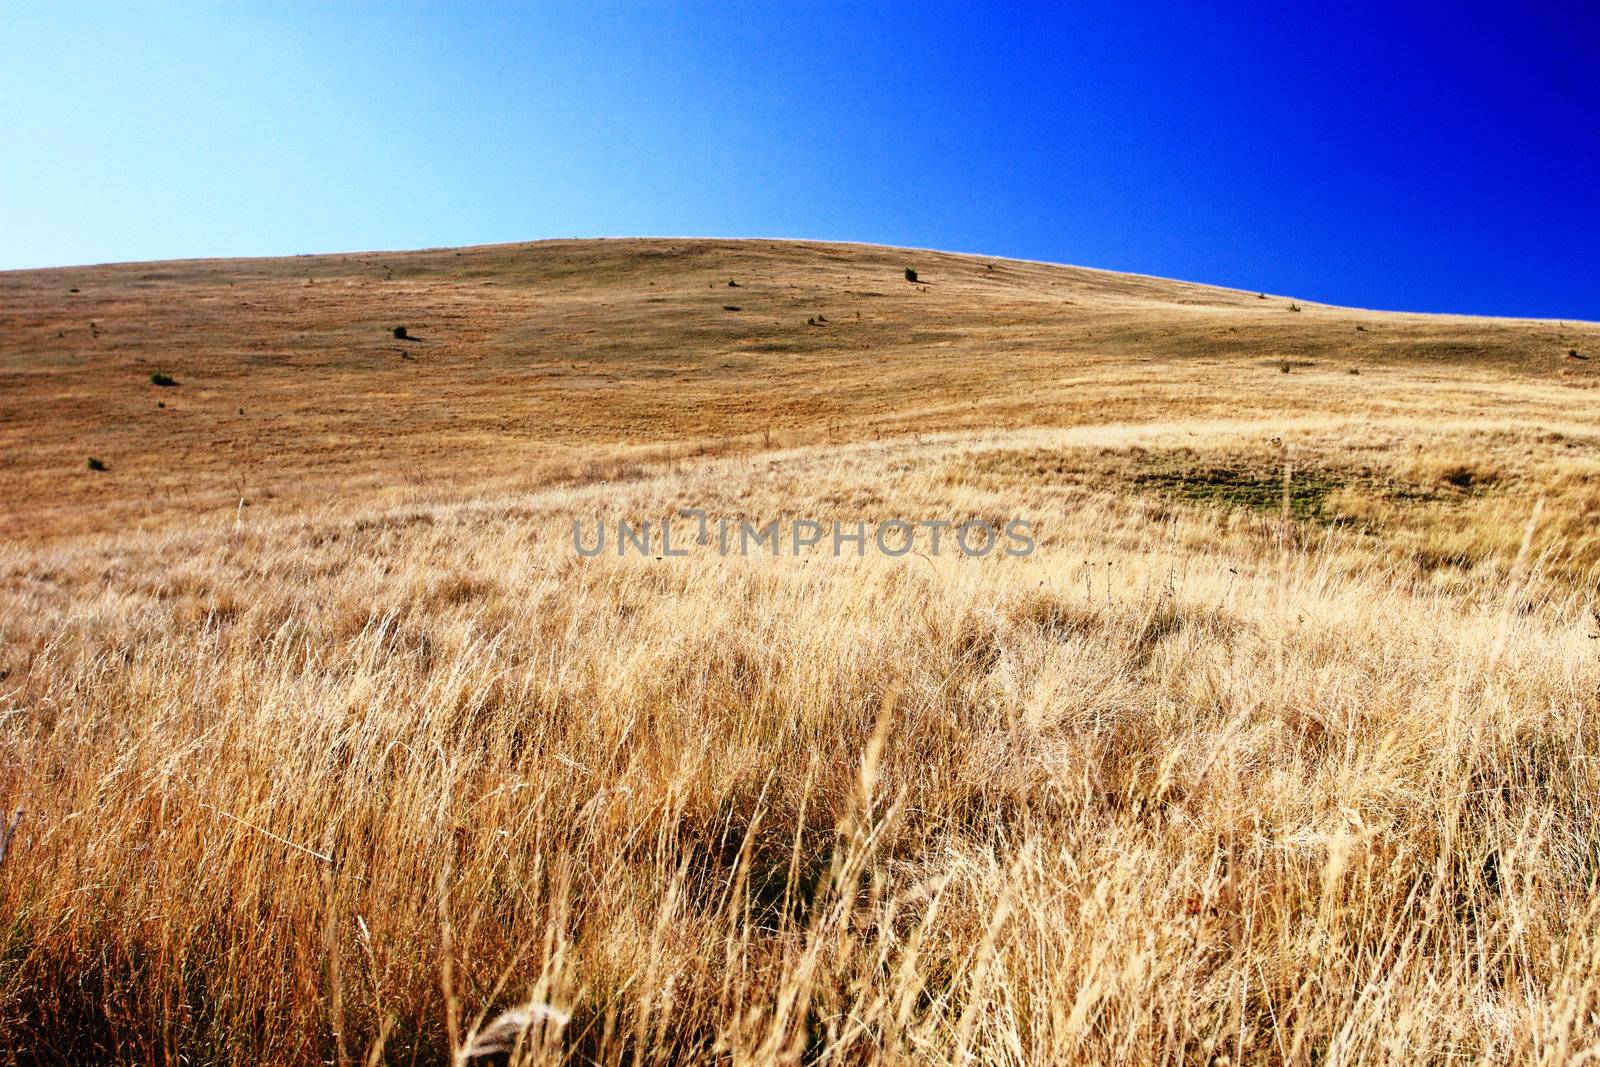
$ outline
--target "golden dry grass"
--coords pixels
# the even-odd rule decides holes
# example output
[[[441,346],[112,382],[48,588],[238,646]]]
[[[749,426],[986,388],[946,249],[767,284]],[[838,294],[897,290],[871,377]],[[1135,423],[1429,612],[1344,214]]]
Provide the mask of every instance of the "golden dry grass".
[[[1600,438],[1594,404],[1595,325],[1382,315],[1098,272],[888,249],[764,242],[610,241],[295,260],[137,265],[1,275],[0,801],[23,812],[0,868],[0,1049],[12,1062],[444,1062],[477,1048],[528,1062],[1570,1063],[1600,1055],[1600,755],[1594,521]],[[1040,549],[1028,559],[911,556],[577,557],[571,522],[661,517],[685,506],[748,519],[1032,518]]]

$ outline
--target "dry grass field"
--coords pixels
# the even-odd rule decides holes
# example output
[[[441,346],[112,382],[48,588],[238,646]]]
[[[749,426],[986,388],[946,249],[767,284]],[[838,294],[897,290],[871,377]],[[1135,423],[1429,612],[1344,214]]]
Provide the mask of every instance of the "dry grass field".
[[[603,240],[402,253],[122,265],[0,274],[0,1026],[0,1060],[19,1063],[777,1063],[1564,1064],[1600,1060],[1600,538],[1600,325],[1377,313],[1092,270],[866,246],[761,241]],[[1039,548],[1030,556],[778,554],[579,555],[572,523],[657,520],[688,507],[735,520],[1029,519]]]

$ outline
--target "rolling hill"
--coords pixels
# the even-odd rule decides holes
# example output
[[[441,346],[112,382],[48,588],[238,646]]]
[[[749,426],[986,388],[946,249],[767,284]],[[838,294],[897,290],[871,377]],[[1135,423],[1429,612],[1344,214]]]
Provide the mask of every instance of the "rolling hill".
[[[1599,392],[1600,325],[1380,313],[1071,267],[846,244],[651,239],[255,260],[133,264],[0,274],[0,1063],[1283,1063],[1577,1062],[1600,1055],[1600,833]],[[801,522],[881,531],[894,523],[1028,522],[1035,552],[972,555],[949,546],[780,542],[724,552],[715,531]],[[596,529],[652,528],[645,551],[582,551]],[[709,525],[676,527],[670,553],[659,525],[694,509]]]
[[[130,264],[0,274],[0,491],[0,534],[13,538],[145,526],[233,512],[240,500],[280,515],[303,504],[414,489],[514,488],[574,477],[601,452],[651,458],[689,450],[873,439],[919,433],[1256,414],[1350,414],[1500,403],[1508,383],[1538,384],[1579,412],[1589,403],[1597,362],[1568,356],[1600,354],[1600,327],[1588,324],[1369,313],[1266,295],[1076,268],[920,251],[822,243],[654,239],[569,241],[418,252]],[[83,470],[91,454],[110,468],[98,477]]]

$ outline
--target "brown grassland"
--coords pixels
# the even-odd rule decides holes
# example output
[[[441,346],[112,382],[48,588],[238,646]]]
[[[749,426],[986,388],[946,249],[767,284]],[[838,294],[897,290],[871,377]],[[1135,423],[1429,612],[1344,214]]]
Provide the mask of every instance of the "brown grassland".
[[[1600,479],[1600,325],[1378,313],[1085,269],[875,247],[774,241],[596,240],[419,252],[121,265],[0,274],[0,1062],[217,1063],[1576,1063],[1600,1058],[1600,616],[1596,616]],[[656,519],[693,506],[733,520],[1031,519],[1039,546],[1029,558],[869,554],[580,558],[571,524]]]

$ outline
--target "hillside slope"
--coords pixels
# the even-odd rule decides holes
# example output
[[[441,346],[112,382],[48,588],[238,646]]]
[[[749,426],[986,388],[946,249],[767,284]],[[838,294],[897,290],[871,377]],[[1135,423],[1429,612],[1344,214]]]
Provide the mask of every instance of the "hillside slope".
[[[397,498],[396,494],[525,487],[594,475],[607,462],[650,462],[680,454],[974,429],[1276,412],[1357,413],[1388,405],[1450,406],[1439,393],[1541,382],[1572,398],[1590,397],[1597,364],[1567,354],[1600,355],[1600,326],[1581,324],[1372,313],[1138,276],[935,252],[805,242],[650,239],[557,241],[451,250],[114,265],[0,274],[0,524],[0,536],[26,539],[233,514],[244,503],[283,515],[306,503]],[[91,455],[109,470],[86,470]]]
[[[1600,430],[1593,325],[1387,315],[1078,269],[854,246],[760,242],[607,241],[273,261],[127,265],[0,277],[0,1063],[467,1063],[481,1023],[500,1018],[532,1064],[1563,1063],[1599,1059],[1600,621]],[[660,521],[691,507],[720,524],[1028,521],[1037,551],[970,555],[919,533],[907,550],[727,550],[686,522],[644,552],[578,552],[572,531]]]

